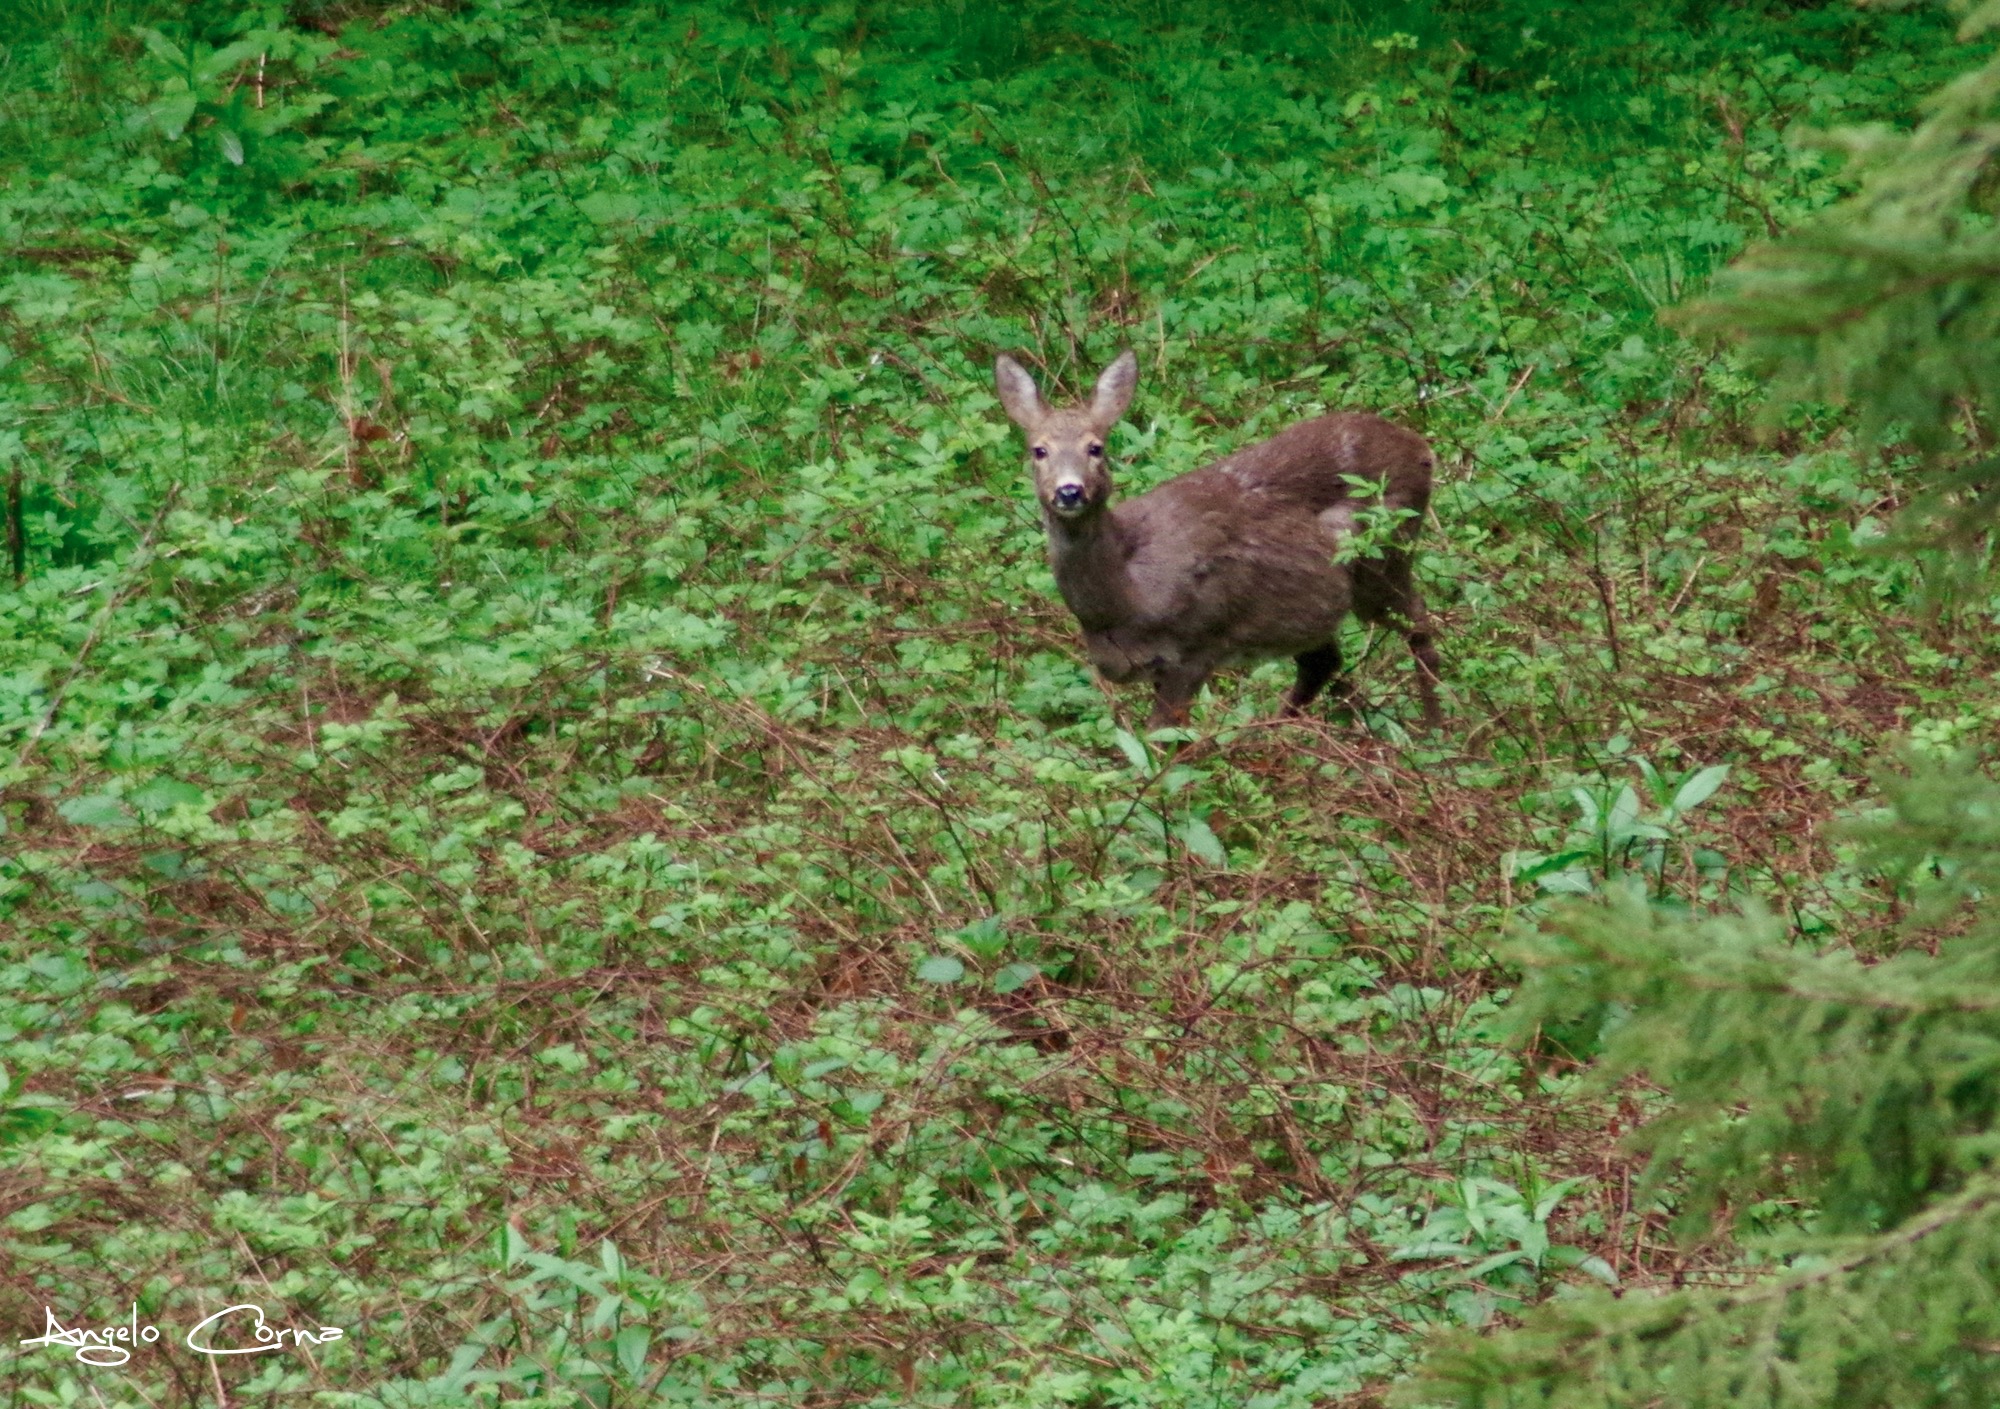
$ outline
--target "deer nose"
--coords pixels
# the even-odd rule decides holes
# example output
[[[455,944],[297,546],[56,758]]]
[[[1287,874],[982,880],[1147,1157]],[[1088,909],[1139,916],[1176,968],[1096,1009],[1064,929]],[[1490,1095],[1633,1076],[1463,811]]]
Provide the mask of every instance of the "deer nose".
[[[1060,509],[1070,510],[1082,507],[1084,500],[1084,493],[1081,485],[1066,482],[1055,489],[1053,495],[1054,506]]]

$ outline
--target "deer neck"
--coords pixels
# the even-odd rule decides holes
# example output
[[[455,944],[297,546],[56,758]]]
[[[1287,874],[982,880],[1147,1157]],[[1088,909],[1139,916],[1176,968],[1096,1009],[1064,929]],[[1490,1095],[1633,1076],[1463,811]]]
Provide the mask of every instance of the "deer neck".
[[[1130,556],[1127,532],[1107,506],[1077,518],[1060,518],[1046,510],[1043,514],[1048,543],[1048,556],[1061,595],[1085,631],[1106,631],[1130,617],[1127,565]]]

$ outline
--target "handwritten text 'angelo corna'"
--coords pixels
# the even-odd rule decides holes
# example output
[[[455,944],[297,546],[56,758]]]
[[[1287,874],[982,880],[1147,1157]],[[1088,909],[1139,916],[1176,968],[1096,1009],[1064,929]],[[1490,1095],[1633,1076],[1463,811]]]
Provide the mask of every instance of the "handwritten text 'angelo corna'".
[[[254,1304],[237,1304],[222,1309],[191,1326],[183,1343],[196,1353],[213,1356],[262,1354],[292,1348],[315,1346],[344,1338],[344,1330],[329,1325],[306,1328],[270,1325],[262,1308]],[[161,1334],[159,1326],[138,1322],[135,1304],[128,1324],[67,1328],[45,1306],[45,1334],[19,1343],[24,1347],[49,1345],[73,1349],[77,1362],[100,1367],[118,1367],[129,1362],[134,1348],[159,1341]]]

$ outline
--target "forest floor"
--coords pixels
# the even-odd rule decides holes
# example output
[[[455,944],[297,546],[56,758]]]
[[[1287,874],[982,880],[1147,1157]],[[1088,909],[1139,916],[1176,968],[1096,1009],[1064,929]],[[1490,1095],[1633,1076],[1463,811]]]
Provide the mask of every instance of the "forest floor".
[[[1879,551],[1908,468],[1892,451],[1863,457],[1830,410],[1764,423],[1753,371],[1660,319],[1728,259],[1840,194],[1839,160],[1796,130],[1907,116],[1953,59],[1936,16],[1875,10],[1497,6],[1473,15],[1246,5],[823,6],[544,4],[82,7],[50,1],[0,35],[0,476],[11,477],[11,569],[0,582],[0,1061],[0,1390],[11,1403],[639,1404],[1293,1406],[1373,1403],[1437,1324],[1483,1324],[1577,1284],[1675,1285],[1736,1275],[1743,1249],[1669,1237],[1673,1205],[1618,1144],[1651,1097],[1587,1080],[1603,1021],[1523,1042],[1507,1028],[1508,938],[1558,905],[1632,886],[1668,909],[1767,906],[1807,944],[1876,945],[1898,902],[1842,836],[1897,739],[1936,749],[1993,726],[1991,626],[1925,558]],[[1401,642],[1353,631],[1360,709],[1281,723],[1279,667],[1217,680],[1184,739],[1141,736],[1146,700],[1094,683],[1048,572],[1028,476],[989,382],[997,349],[1073,395],[1126,345],[1143,370],[1111,456],[1131,492],[1325,409],[1373,409],[1428,434],[1442,462],[1419,571],[1441,625],[1448,724],[1423,734]],[[284,1355],[202,1359],[179,1336],[243,1302],[344,1338]],[[28,1346],[45,1317],[164,1330],[115,1371]]]

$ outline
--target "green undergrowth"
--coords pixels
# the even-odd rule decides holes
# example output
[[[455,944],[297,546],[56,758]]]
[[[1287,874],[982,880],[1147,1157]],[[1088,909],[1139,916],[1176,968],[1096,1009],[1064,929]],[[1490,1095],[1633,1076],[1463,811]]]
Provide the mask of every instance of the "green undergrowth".
[[[1956,61],[1931,16],[1830,9],[1106,4],[1075,6],[556,5],[22,8],[0,26],[0,464],[19,510],[0,600],[0,1247],[0,1381],[18,1404],[630,1404],[1305,1405],[1368,1402],[1435,1325],[1480,1324],[1572,1285],[1726,1278],[1736,1252],[1676,1244],[1612,1138],[1645,1104],[1572,1092],[1602,1013],[1523,1052],[1497,1041],[1507,930],[1570,894],[1634,888],[1668,910],[1759,904],[1797,935],[1873,942],[1896,902],[1832,832],[1891,734],[1943,751],[1991,729],[1992,604],[1935,593],[1923,561],[1877,550],[1904,492],[1896,450],[1859,458],[1830,414],[1759,428],[1745,370],[1656,321],[1726,260],[1841,193],[1837,159],[1786,139],[1800,125],[1896,119]],[[1142,358],[1139,398],[1111,450],[1135,490],[1323,409],[1373,408],[1428,433],[1443,463],[1421,574],[1443,628],[1449,727],[1420,736],[1401,644],[1355,634],[1357,716],[1277,724],[1281,669],[1216,682],[1184,740],[1136,734],[1145,702],[1095,685],[1047,574],[1031,492],[986,370],[1008,348],[1072,391],[1127,344]],[[187,1324],[243,1300],[347,1335],[308,1353],[205,1362],[163,1343],[113,1371],[12,1342],[64,1322]]]

